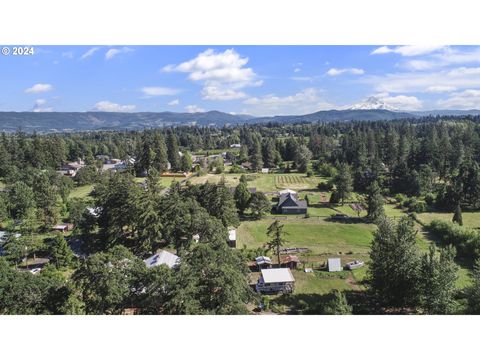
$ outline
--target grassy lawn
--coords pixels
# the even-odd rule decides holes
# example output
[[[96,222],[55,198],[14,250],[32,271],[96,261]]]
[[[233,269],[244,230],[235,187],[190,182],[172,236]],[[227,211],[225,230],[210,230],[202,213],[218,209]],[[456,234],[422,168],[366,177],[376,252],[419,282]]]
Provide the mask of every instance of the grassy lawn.
[[[392,217],[396,218],[401,217],[406,215],[406,213],[401,209],[396,207],[396,205],[391,204],[387,204],[385,205],[384,206],[385,213],[388,217]]]
[[[80,186],[73,189],[70,193],[69,198],[85,198],[89,197],[89,196],[92,191],[94,187],[94,185],[83,185],[85,186]]]
[[[453,213],[441,212],[428,212],[424,213],[421,213],[416,216],[425,224],[428,225],[432,220],[437,219],[446,221],[451,222],[453,217]],[[480,212],[469,212],[463,211],[462,215],[464,226],[469,227],[476,228],[480,228]]]
[[[300,219],[296,219],[283,221],[287,242],[286,247],[306,247],[312,250],[316,254],[322,254],[327,253],[336,254],[340,252],[345,253],[350,252],[363,254],[368,253],[374,226],[369,224],[345,224],[329,222],[321,220]],[[256,248],[261,247],[270,240],[266,234],[268,226],[273,222],[273,218],[256,221],[246,221],[242,223],[238,229],[238,247]]]
[[[270,174],[250,173],[245,175],[254,178],[248,182],[248,187],[255,187],[258,191],[265,192],[272,192],[288,188],[299,191],[299,190],[316,189],[316,187],[322,178],[313,176],[308,178],[304,173],[281,174]],[[218,183],[224,176],[227,185],[233,187],[237,185],[242,174],[209,174],[199,177],[194,176],[189,180],[194,184],[201,184],[207,181],[214,183]]]
[[[323,272],[307,273],[300,271],[294,271],[293,275],[295,278],[295,294],[325,294],[329,293],[333,290],[351,290],[352,288],[346,281],[344,272],[336,273],[331,276],[325,277],[321,276]]]

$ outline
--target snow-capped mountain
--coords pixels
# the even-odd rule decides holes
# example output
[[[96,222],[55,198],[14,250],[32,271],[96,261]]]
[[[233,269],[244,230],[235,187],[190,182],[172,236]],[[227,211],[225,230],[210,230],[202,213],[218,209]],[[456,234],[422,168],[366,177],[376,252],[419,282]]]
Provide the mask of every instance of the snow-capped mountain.
[[[380,109],[381,110],[398,111],[398,109],[387,104],[379,98],[374,96],[369,96],[365,101],[353,105],[348,109],[353,110],[376,110]]]

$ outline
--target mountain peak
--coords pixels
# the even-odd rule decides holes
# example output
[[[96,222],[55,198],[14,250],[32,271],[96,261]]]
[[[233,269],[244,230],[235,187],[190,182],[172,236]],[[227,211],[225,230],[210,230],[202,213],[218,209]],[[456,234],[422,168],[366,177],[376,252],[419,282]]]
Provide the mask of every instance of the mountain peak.
[[[399,110],[387,104],[379,98],[374,96],[369,96],[371,97],[366,98],[363,102],[352,105],[349,109],[354,110],[382,110],[397,111]]]

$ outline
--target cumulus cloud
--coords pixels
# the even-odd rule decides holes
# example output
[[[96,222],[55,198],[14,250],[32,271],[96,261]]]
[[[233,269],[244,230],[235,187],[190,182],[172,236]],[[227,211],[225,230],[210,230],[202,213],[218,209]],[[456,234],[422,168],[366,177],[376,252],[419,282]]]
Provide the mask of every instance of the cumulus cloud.
[[[480,63],[480,48],[476,47],[465,49],[461,49],[450,47],[444,47],[440,52],[433,53],[422,59],[415,59],[406,61],[400,64],[404,68],[417,71],[428,70],[445,67],[453,65],[463,65]]]
[[[178,94],[180,91],[179,89],[164,87],[143,87],[141,90],[145,96],[149,97],[160,96],[169,96]]]
[[[211,100],[232,100],[246,97],[246,95],[241,89],[254,86],[260,86],[263,82],[258,79],[253,69],[245,66],[249,61],[248,57],[243,57],[231,48],[222,52],[216,52],[211,48],[199,54],[195,58],[177,65],[167,65],[162,70],[166,72],[177,72],[188,73],[188,79],[195,82],[199,82],[203,84],[202,95],[204,99]]]
[[[53,90],[53,86],[51,84],[43,83],[38,83],[27,89],[26,88],[25,93],[29,93],[34,94],[48,92]]]
[[[437,103],[440,107],[445,108],[460,109],[465,110],[476,109],[480,109],[480,89],[468,89],[464,91],[452,93],[450,97],[446,99],[440,100]]]
[[[205,112],[205,109],[202,108],[196,105],[187,105],[185,108],[185,110],[189,113]]]
[[[130,48],[126,47],[121,47],[123,48],[113,48],[108,50],[105,54],[105,59],[108,60],[109,60],[120,54],[123,54],[133,52],[134,50]]]
[[[394,53],[399,54],[403,56],[416,56],[423,55],[442,50],[446,46],[432,45],[409,45],[407,46],[398,46],[394,47],[382,46],[377,48],[370,53],[373,55],[386,54],[390,53]]]
[[[92,47],[81,56],[80,59],[83,60],[89,57],[90,57],[101,48],[97,47]]]
[[[45,107],[44,105],[48,104],[46,103],[48,102],[44,99],[37,99],[35,102],[35,103],[32,110],[34,112],[49,112],[53,111],[53,108],[51,107]]]
[[[293,72],[294,70],[294,73],[297,73],[301,71],[301,68],[297,68],[299,67],[295,68],[294,68]]]
[[[380,100],[384,102],[387,105],[398,110],[420,110],[423,106],[422,102],[417,97],[413,96],[400,95],[394,96],[387,96],[380,97]]]
[[[101,101],[97,103],[96,103],[94,107],[94,110],[100,111],[111,112],[128,112],[132,111],[137,107],[134,105],[122,105],[108,101]]]
[[[169,106],[176,106],[180,104],[180,103],[179,99],[175,99],[169,102],[168,103]]]
[[[251,114],[263,116],[266,115],[293,114],[291,115],[309,113],[321,110],[330,109],[334,108],[334,105],[324,100],[320,95],[318,90],[313,88],[307,88],[293,95],[285,96],[281,97],[274,94],[270,94],[262,97],[253,97],[245,100],[242,102],[250,107],[244,111]]]
[[[340,69],[334,68],[332,68],[327,71],[327,75],[332,76],[337,76],[343,74],[361,75],[365,73],[366,72],[362,69],[358,68],[344,68]]]

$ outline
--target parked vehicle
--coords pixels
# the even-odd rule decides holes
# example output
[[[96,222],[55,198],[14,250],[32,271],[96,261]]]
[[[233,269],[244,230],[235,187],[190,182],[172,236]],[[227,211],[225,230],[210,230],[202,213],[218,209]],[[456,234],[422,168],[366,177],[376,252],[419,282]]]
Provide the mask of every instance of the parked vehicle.
[[[351,262],[350,262],[345,265],[345,268],[349,270],[351,270],[359,268],[363,266],[364,266],[364,262],[360,260],[356,260]]]

